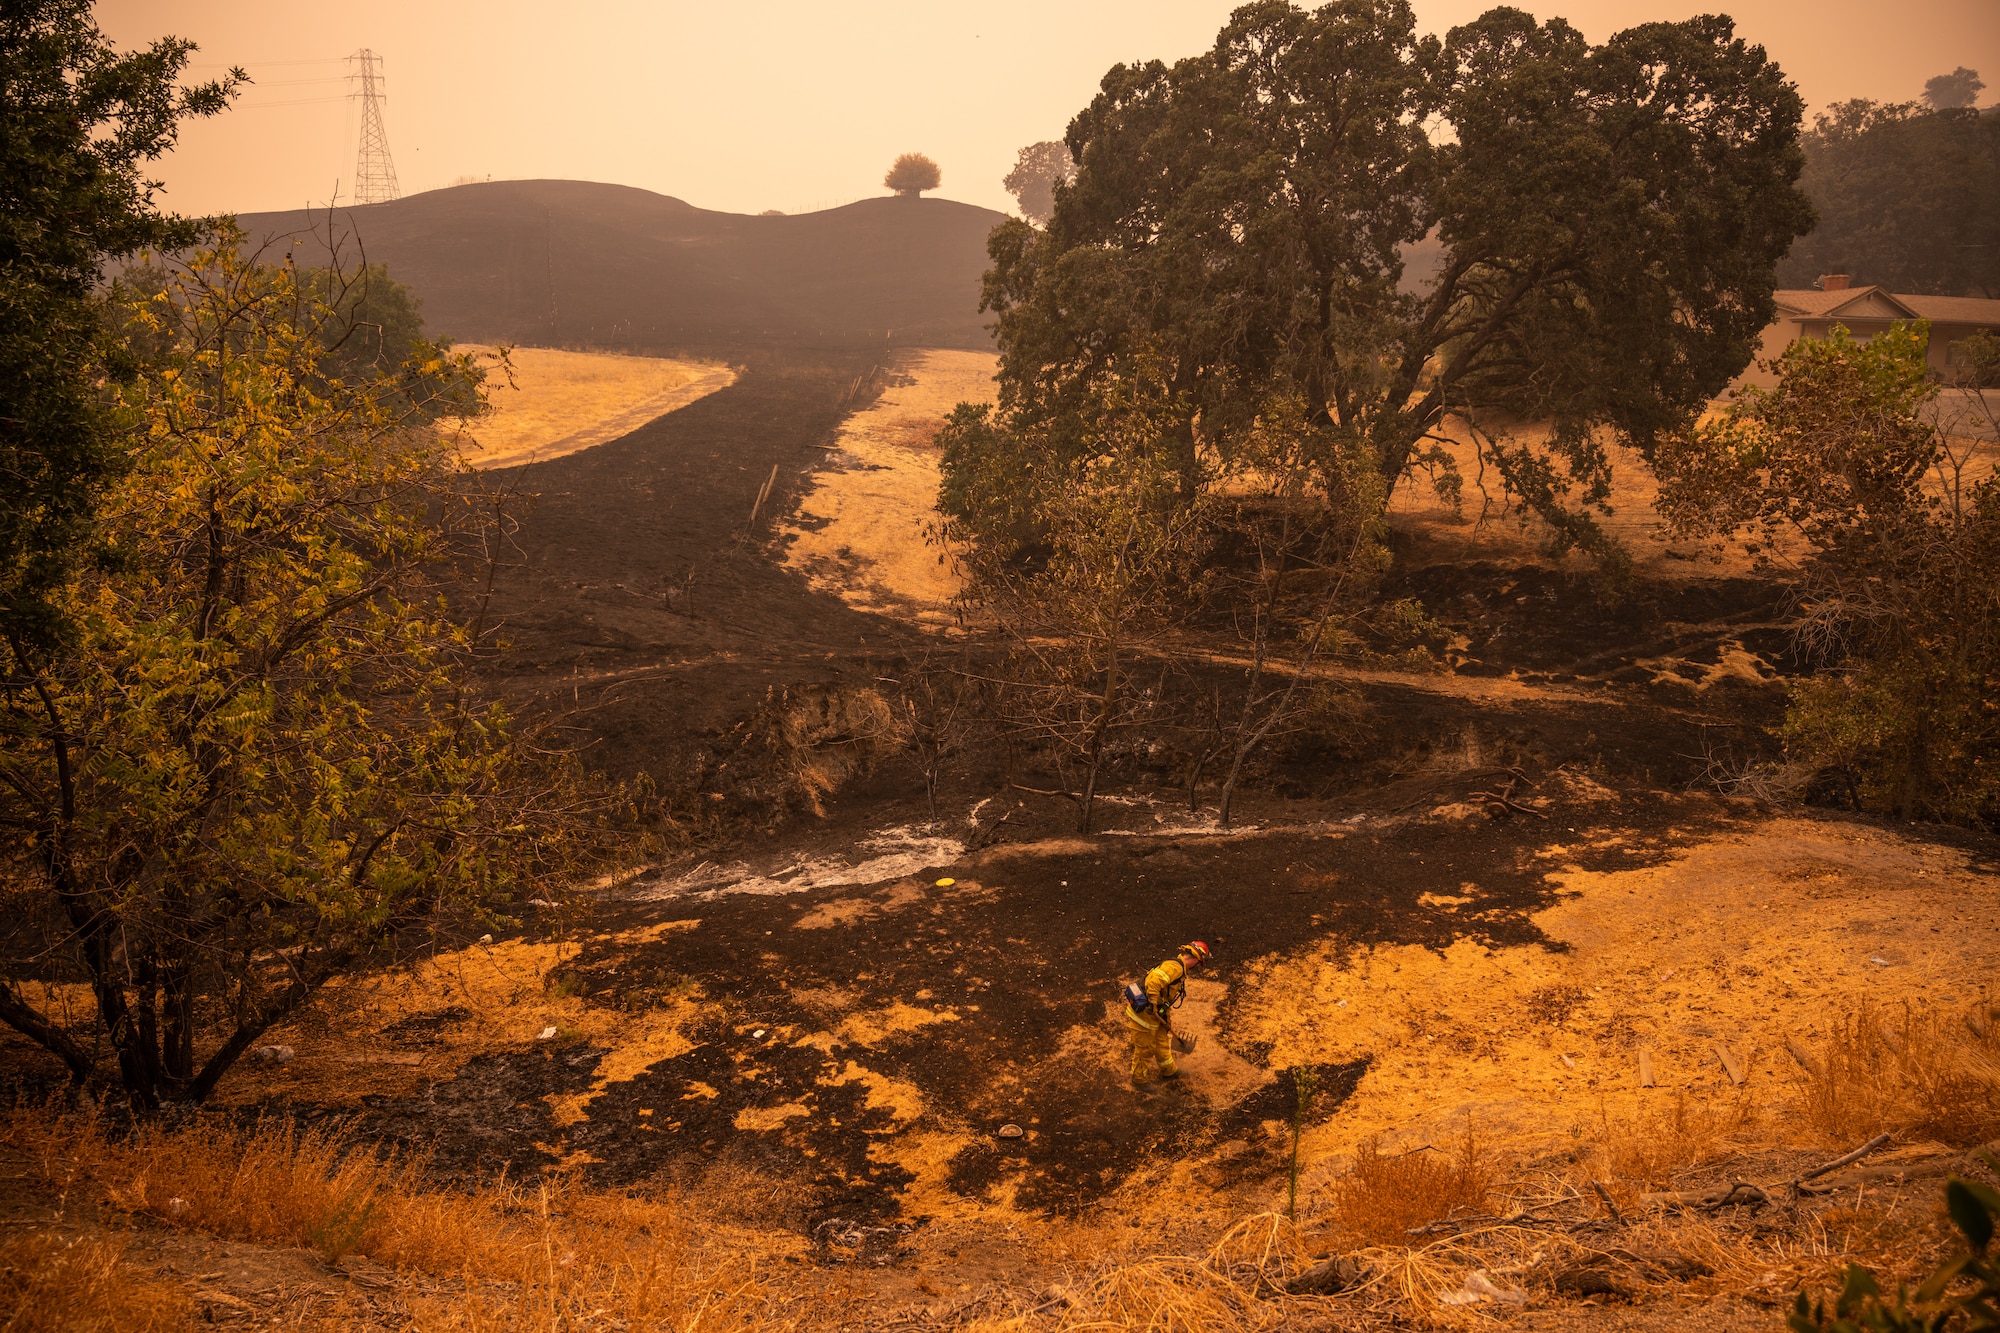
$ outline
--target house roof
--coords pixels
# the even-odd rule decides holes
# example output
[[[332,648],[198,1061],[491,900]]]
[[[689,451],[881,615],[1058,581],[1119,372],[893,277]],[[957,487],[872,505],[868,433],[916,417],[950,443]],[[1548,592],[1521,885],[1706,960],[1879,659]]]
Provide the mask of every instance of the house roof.
[[[1923,296],[1890,293],[1877,285],[1829,291],[1788,289],[1776,291],[1775,298],[1782,311],[1796,318],[1888,321],[1921,318],[1937,323],[2000,326],[2000,300],[1982,298]]]
[[[1935,323],[1974,324],[2000,327],[2000,300],[1981,298],[1902,295],[1895,298],[1919,316]]]
[[[1780,307],[1791,313],[1809,318],[1871,318],[1893,320],[1919,317],[1901,299],[1876,286],[1868,286],[1827,291],[1814,289],[1778,291],[1774,294]]]

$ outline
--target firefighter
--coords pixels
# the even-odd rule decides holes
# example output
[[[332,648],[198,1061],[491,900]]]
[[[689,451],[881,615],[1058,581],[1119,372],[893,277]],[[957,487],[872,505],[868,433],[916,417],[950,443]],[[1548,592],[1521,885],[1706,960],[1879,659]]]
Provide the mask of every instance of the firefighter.
[[[1210,959],[1210,950],[1204,942],[1195,941],[1180,947],[1175,958],[1166,960],[1148,972],[1142,985],[1135,983],[1127,987],[1126,1015],[1132,1043],[1131,1081],[1135,1088],[1146,1090],[1154,1078],[1156,1063],[1159,1077],[1168,1081],[1180,1076],[1172,1046],[1171,1012],[1185,1000],[1187,974]]]

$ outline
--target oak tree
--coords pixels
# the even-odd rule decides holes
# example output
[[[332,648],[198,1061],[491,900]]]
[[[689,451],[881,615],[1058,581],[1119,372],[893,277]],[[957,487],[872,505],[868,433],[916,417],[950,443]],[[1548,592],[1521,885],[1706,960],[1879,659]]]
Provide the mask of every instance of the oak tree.
[[[1782,284],[1796,289],[1813,285],[1821,273],[1848,273],[1855,281],[1915,294],[2000,296],[2000,112],[1979,113],[1969,108],[1928,109],[1916,103],[1886,104],[1857,100],[1837,104],[1818,116],[1803,140],[1806,167],[1800,181],[1820,215],[1817,227],[1798,241],[1779,268]]]
[[[1055,188],[1073,178],[1076,169],[1067,145],[1060,141],[1041,141],[1020,150],[1016,163],[1003,179],[1002,184],[1016,199],[1023,216],[1037,225],[1046,225],[1054,213]]]
[[[1129,375],[1140,359],[1161,365],[1177,417],[1160,445],[1185,503],[1239,462],[1244,441],[1257,431],[1284,430],[1326,463],[1318,485],[1339,487],[1356,453],[1393,486],[1457,416],[1474,420],[1488,465],[1556,524],[1557,545],[1609,546],[1571,497],[1601,502],[1608,489],[1610,436],[1645,449],[1695,414],[1745,366],[1773,313],[1773,266],[1811,216],[1798,190],[1800,100],[1779,69],[1719,16],[1641,25],[1594,46],[1566,23],[1498,8],[1440,38],[1420,36],[1406,0],[1339,0],[1309,13],[1277,0],[1239,8],[1208,52],[1177,62],[1114,66],[1065,139],[1078,166],[1045,231],[1011,221],[992,234],[984,307],[997,313],[1002,363],[996,433],[1033,436],[1035,447],[1079,458],[1097,385]],[[1402,247],[1435,236],[1442,265],[1423,292],[1402,291]],[[1512,421],[1549,422],[1547,439],[1509,438]]]

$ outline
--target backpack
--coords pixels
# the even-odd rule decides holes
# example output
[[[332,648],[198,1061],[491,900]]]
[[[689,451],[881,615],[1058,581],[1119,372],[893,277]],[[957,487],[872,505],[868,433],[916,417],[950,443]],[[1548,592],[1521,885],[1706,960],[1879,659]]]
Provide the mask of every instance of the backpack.
[[[1142,984],[1136,981],[1126,984],[1121,993],[1121,998],[1136,1013],[1145,1013],[1151,1009],[1151,1003]]]

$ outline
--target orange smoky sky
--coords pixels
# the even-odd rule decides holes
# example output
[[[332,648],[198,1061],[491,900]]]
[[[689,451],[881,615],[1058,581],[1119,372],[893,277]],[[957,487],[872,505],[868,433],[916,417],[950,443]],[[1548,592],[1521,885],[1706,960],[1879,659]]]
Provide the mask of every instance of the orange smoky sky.
[[[159,166],[169,208],[190,213],[267,210],[322,203],[351,194],[359,120],[341,58],[365,46],[382,56],[389,142],[405,195],[467,179],[568,178],[631,184],[723,211],[813,210],[884,192],[880,177],[898,152],[924,151],[943,167],[942,196],[1006,210],[1014,205],[1000,183],[1022,145],[1059,136],[1114,62],[1188,56],[1208,46],[1234,5],[1186,0],[1015,0],[1011,3],[664,3],[660,0],[499,0],[473,5],[352,0],[314,5],[268,0],[106,0],[96,8],[101,27],[126,47],[170,33],[200,43],[198,76],[241,63],[256,81],[228,114],[187,128],[175,153]],[[1928,77],[1964,65],[1981,71],[2000,94],[2000,0],[1746,0],[1733,6],[1665,0],[1523,0],[1540,17],[1563,15],[1596,42],[1631,24],[1725,9],[1745,37],[1768,48],[1814,109],[1846,98],[1916,99]],[[1490,7],[1474,0],[1415,0],[1421,28],[1439,32]]]

